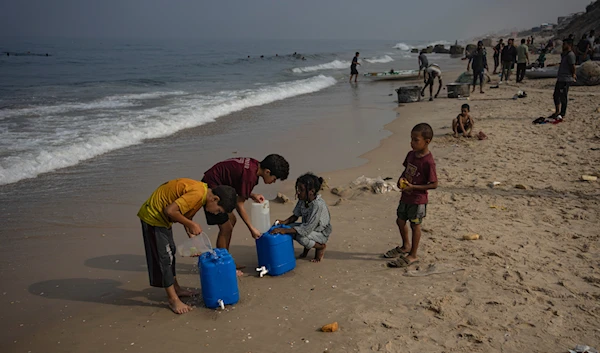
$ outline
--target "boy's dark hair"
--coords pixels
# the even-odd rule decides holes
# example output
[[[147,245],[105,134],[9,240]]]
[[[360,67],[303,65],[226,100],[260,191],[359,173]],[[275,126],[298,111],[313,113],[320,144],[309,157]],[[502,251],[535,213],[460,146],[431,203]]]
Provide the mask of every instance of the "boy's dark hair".
[[[263,169],[269,169],[272,176],[274,176],[281,181],[286,180],[289,174],[289,163],[281,156],[277,154],[270,154],[264,158],[264,160],[260,162],[260,167]]]
[[[469,111],[470,111],[470,106],[468,104],[464,104],[461,106],[461,110],[465,108]]]
[[[524,39],[525,38],[521,39],[521,44],[523,44],[527,41]]]
[[[433,130],[431,126],[429,124],[425,123],[420,123],[413,127],[412,132],[416,132],[420,134],[424,139],[428,140],[432,140],[433,136]]]
[[[572,46],[573,44],[573,40],[568,38],[567,38],[562,42],[565,44]]]
[[[355,55],[359,55],[359,52],[356,52]]]
[[[298,178],[296,182],[296,187],[300,184],[304,185],[306,189],[307,192],[311,190],[313,190],[315,194],[315,195],[319,192],[324,181],[323,177],[319,177],[310,172],[308,172]]]
[[[235,209],[237,201],[237,193],[233,187],[224,185],[221,185],[211,189],[213,194],[219,197],[218,205],[222,207],[225,211],[225,213],[231,213]]]

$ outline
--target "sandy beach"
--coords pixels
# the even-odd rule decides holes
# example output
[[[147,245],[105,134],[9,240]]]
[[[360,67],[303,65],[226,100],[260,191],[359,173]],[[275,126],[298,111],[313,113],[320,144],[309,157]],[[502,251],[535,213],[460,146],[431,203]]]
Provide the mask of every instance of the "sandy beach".
[[[445,90],[436,101],[396,105],[390,95],[397,84],[361,82],[347,92],[361,91],[363,100],[354,99],[355,106],[337,112],[324,102],[311,110],[326,117],[303,124],[292,133],[285,133],[273,144],[289,154],[294,176],[273,188],[259,187],[271,199],[279,190],[293,199],[295,177],[310,169],[326,178],[330,187],[347,185],[360,176],[398,178],[409,145],[410,129],[419,122],[431,123],[435,133],[430,149],[436,161],[440,188],[431,192],[420,248],[420,264],[407,270],[387,268],[380,254],[399,244],[400,236],[395,221],[399,192],[379,194],[358,190],[342,200],[327,189],[321,192],[331,209],[333,232],[323,262],[316,264],[300,259],[295,270],[280,277],[257,278],[252,271],[257,263],[254,242],[241,224],[235,229],[231,252],[249,275],[239,279],[241,301],[221,312],[204,308],[199,297],[188,301],[197,306],[191,313],[178,316],[167,310],[163,291],[149,287],[139,225],[134,216],[140,203],[151,191],[157,180],[143,179],[135,190],[127,189],[128,202],[117,203],[107,194],[85,195],[65,208],[78,214],[76,225],[53,222],[47,228],[58,237],[52,240],[21,227],[19,232],[33,242],[26,246],[22,239],[10,238],[2,245],[1,336],[2,352],[285,352],[564,352],[578,344],[600,347],[600,261],[598,247],[599,182],[581,181],[582,174],[600,176],[600,87],[571,87],[568,115],[562,124],[531,125],[535,118],[551,114],[554,78],[506,85],[473,94],[468,101],[445,98]],[[467,102],[476,121],[475,132],[484,131],[489,138],[483,141],[451,137],[451,121]],[[178,258],[179,282],[186,287],[199,288],[198,272],[194,259]],[[295,201],[288,204],[271,204],[271,219],[288,217]],[[322,333],[320,326],[336,321],[341,327],[337,333]],[[335,170],[336,155],[343,155],[349,168]],[[200,174],[206,167],[197,165],[185,169],[185,174]],[[444,73],[445,84],[454,80],[460,72]],[[266,153],[267,146],[249,149],[249,155]],[[477,233],[482,239],[464,242],[463,235]],[[513,100],[516,91],[526,90],[527,98]],[[239,152],[231,147],[218,156],[223,158]],[[184,240],[182,227],[176,226],[176,239]],[[3,204],[5,214],[20,211]],[[307,150],[294,149],[295,143],[310,146]],[[56,211],[46,210],[42,213],[50,220]],[[215,229],[206,228],[214,242]]]

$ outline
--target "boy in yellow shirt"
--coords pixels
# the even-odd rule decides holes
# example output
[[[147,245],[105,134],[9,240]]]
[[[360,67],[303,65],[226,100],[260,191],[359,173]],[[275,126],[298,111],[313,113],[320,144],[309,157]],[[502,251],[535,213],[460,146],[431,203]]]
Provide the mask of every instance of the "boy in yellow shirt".
[[[181,178],[166,182],[159,187],[142,206],[137,215],[141,220],[150,282],[150,286],[165,288],[168,298],[169,306],[174,313],[181,314],[189,312],[192,308],[181,301],[180,297],[190,296],[192,293],[181,288],[178,283],[175,276],[175,259],[176,247],[173,239],[172,224],[176,222],[182,224],[190,238],[202,233],[200,225],[191,219],[203,206],[206,212],[214,214],[225,213],[231,213],[235,207],[237,198],[235,189],[229,186],[219,186],[213,189],[209,189],[206,183],[190,179]]]

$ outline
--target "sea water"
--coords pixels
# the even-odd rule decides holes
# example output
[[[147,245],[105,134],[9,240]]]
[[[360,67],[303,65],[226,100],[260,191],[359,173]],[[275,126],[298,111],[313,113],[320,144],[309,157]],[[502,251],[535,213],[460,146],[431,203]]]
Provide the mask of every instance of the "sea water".
[[[272,41],[140,40],[78,39],[36,38],[24,40],[1,38],[0,43],[0,172],[0,185],[6,185],[79,164],[106,153],[170,136],[180,131],[213,122],[224,116],[250,108],[328,89],[347,80],[350,62],[356,50],[361,51],[362,73],[371,70],[408,69],[416,67],[416,55],[408,51],[417,42],[398,43],[394,41]]]

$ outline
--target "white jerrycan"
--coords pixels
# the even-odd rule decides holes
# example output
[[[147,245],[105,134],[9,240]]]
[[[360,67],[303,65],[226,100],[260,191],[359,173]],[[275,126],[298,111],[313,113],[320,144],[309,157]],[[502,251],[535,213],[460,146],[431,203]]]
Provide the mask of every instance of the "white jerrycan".
[[[251,210],[251,221],[253,226],[261,232],[262,234],[269,230],[271,226],[269,201],[267,199],[262,203],[252,203]]]

